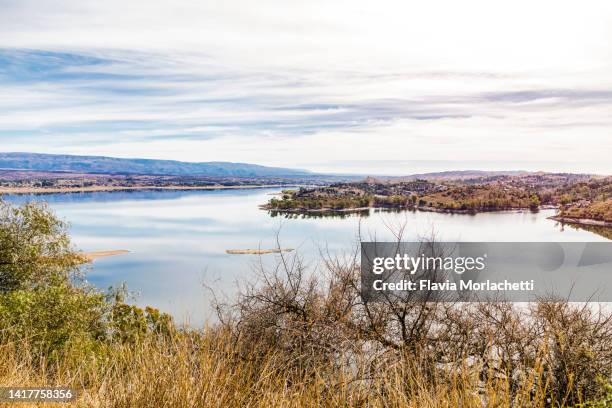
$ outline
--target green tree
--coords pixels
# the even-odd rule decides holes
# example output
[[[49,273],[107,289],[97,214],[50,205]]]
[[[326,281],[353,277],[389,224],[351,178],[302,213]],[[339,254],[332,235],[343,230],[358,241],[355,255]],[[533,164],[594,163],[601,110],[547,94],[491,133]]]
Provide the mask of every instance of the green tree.
[[[29,353],[44,360],[76,355],[76,364],[81,356],[99,354],[113,342],[135,342],[148,333],[154,333],[165,336],[172,334],[174,327],[171,317],[152,308],[143,309],[124,303],[125,287],[105,295],[95,288],[72,279],[80,274],[80,266],[85,260],[84,256],[72,246],[66,224],[57,218],[45,204],[35,203],[16,206],[0,201],[0,342],[26,342]]]
[[[53,214],[45,203],[30,203],[19,206],[13,206],[0,199],[0,293],[23,289],[32,289],[37,286],[57,284],[65,281],[70,277],[78,274],[80,265],[85,261],[84,257],[72,247],[67,230],[67,225]]]
[[[529,205],[531,210],[537,210],[539,207],[541,203],[541,201],[538,195],[534,193],[530,195],[530,203]]]

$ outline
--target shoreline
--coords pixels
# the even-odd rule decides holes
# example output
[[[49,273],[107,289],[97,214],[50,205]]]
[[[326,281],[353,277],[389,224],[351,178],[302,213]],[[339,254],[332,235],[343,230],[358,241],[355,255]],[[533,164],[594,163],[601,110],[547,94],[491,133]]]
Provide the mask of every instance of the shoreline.
[[[262,210],[271,211],[275,211],[283,213],[310,214],[308,213],[340,213],[345,212],[345,213],[366,211],[365,210],[380,208],[381,209],[384,207],[362,207],[352,208],[332,209],[328,208],[320,209],[287,209],[283,210],[279,209],[268,208],[266,204],[258,206]]]
[[[170,190],[212,190],[235,189],[249,189],[272,188],[276,188],[295,187],[296,185],[215,185],[213,186],[105,186],[75,187],[59,188],[53,187],[49,188],[39,187],[0,187],[0,194],[47,194],[70,193],[101,192],[124,191]]]
[[[323,209],[277,209],[269,208],[265,205],[261,205],[260,209],[268,211],[275,211],[281,213],[304,214],[322,214],[347,213],[360,212],[371,209],[375,210],[392,211],[417,211],[443,213],[452,214],[471,215],[475,215],[479,213],[502,212],[513,212],[532,211],[529,207],[519,208],[489,209],[470,210],[452,209],[448,209],[424,206],[412,207],[363,207],[336,209],[325,208]],[[548,205],[539,207],[538,210],[556,209],[558,207]]]
[[[597,220],[585,218],[576,218],[557,216],[548,217],[548,219],[554,220],[563,223],[579,225],[592,226],[608,227],[612,227],[612,222],[609,222],[601,220]]]

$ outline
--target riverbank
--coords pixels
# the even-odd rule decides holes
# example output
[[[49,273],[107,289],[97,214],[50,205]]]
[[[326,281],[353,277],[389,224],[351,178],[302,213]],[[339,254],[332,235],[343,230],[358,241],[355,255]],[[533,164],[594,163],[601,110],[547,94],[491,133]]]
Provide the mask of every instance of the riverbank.
[[[507,208],[493,209],[458,209],[442,208],[427,206],[401,207],[366,207],[346,208],[336,209],[330,208],[308,209],[275,209],[266,204],[260,206],[260,209],[282,213],[295,214],[320,214],[355,213],[366,211],[371,209],[381,211],[417,211],[454,214],[472,215],[480,213],[504,212],[525,211],[535,211],[528,207]],[[548,209],[557,209],[558,207],[550,205],[539,206],[536,211]]]
[[[282,188],[291,187],[295,187],[298,185],[215,185],[213,186],[96,186],[59,188],[55,187],[46,188],[42,187],[0,187],[0,194],[46,194],[69,193],[98,192],[123,191],[170,190],[215,190],[238,189]]]
[[[532,211],[536,212],[542,210],[552,209],[556,209],[559,207],[552,205],[543,205],[534,210],[530,207],[523,207],[501,208],[495,208],[465,209],[440,208],[436,207],[426,206],[420,206],[416,207],[416,210],[420,211],[441,213],[456,214],[466,214],[471,215],[479,213],[504,212],[513,212]]]
[[[367,207],[345,208],[337,209],[329,208],[307,209],[278,209],[270,207],[267,203],[259,206],[260,209],[269,211],[273,211],[281,213],[304,214],[320,214],[331,213],[349,213],[365,211],[371,209],[383,209],[383,207]],[[410,210],[410,208],[405,208],[406,210]]]
[[[596,220],[584,218],[576,218],[557,216],[547,217],[549,219],[564,223],[572,224],[589,226],[612,227],[612,222],[609,222],[601,220]]]

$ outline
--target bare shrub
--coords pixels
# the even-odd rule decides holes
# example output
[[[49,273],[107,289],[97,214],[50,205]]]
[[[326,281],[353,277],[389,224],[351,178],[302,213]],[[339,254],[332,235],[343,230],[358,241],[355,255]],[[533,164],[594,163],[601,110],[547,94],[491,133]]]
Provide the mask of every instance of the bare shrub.
[[[224,327],[248,358],[268,356],[271,350],[287,370],[302,381],[318,381],[327,375],[319,370],[327,366],[328,374],[342,372],[349,383],[375,394],[389,391],[384,384],[393,376],[393,391],[411,395],[419,392],[419,387],[435,390],[448,383],[456,385],[457,399],[467,398],[473,403],[475,398],[483,404],[523,406],[545,401],[552,405],[572,405],[604,397],[604,387],[612,377],[612,315],[590,305],[576,305],[561,301],[544,300],[527,306],[504,302],[458,303],[387,297],[381,301],[367,302],[360,297],[360,270],[356,255],[341,259],[323,252],[321,268],[315,271],[308,270],[298,255],[281,256],[276,267],[269,270],[260,265],[257,271],[259,279],[242,291],[232,309],[220,308],[225,314]]]

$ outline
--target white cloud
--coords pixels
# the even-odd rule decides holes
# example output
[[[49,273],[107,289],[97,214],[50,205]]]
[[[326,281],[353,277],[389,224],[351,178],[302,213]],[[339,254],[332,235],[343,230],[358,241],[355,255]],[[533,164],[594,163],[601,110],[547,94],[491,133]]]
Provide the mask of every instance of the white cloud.
[[[70,57],[58,55],[58,75],[25,73],[32,57],[25,53],[16,71],[4,72],[0,64],[0,149],[166,158],[185,160],[226,160],[301,167],[330,171],[346,169],[342,163],[357,160],[381,161],[407,159],[500,162],[566,163],[564,170],[587,170],[612,173],[609,164],[612,97],[612,2],[519,1],[504,3],[485,1],[312,1],[98,1],[0,1],[0,48],[9,48],[8,58],[15,60],[18,50],[47,50],[102,59],[100,63],[70,63]],[[381,172],[404,172],[389,161],[389,166],[377,165]]]

